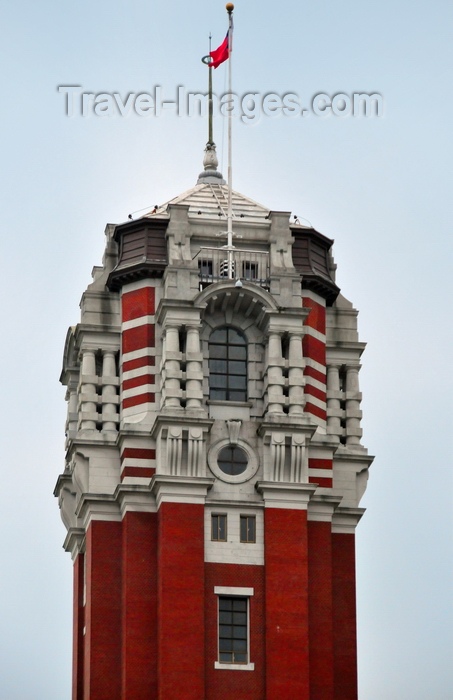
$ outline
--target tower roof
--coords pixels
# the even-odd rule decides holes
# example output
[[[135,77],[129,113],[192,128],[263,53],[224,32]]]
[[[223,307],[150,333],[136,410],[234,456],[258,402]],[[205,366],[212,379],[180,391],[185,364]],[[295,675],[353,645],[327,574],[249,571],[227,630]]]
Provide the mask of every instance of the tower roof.
[[[194,218],[201,217],[212,220],[226,219],[228,203],[228,188],[226,184],[205,183],[197,185],[144,215],[146,219],[166,213],[169,205],[185,205],[189,207],[188,216]],[[232,198],[233,220],[244,220],[250,223],[263,223],[269,216],[269,209],[238,192],[232,191]]]

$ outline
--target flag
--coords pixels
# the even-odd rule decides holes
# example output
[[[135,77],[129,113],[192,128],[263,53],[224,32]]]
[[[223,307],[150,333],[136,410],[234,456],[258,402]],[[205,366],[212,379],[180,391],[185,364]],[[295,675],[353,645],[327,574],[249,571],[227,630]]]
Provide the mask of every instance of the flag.
[[[229,57],[230,48],[229,41],[229,31],[228,31],[224,40],[220,46],[209,54],[212,60],[209,65],[214,68],[216,68],[222,63],[226,61]]]

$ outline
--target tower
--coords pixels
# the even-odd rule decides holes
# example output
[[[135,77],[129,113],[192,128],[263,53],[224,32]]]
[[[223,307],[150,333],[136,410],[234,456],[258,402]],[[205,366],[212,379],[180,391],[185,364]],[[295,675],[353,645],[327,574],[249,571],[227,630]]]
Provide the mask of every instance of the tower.
[[[67,388],[66,464],[55,489],[67,533],[64,545],[74,562],[73,700],[170,700],[267,699],[354,700],[357,696],[355,592],[355,529],[363,512],[359,505],[372,459],[361,444],[359,370],[364,344],[357,339],[357,312],[337,288],[330,239],[282,211],[272,211],[237,192],[232,192],[234,247],[225,246],[221,236],[227,216],[228,190],[218,170],[212,143],[207,146],[204,167],[195,187],[139,218],[106,228],[106,246],[102,266],[93,268],[93,280],[82,296],[80,323],[67,331],[61,380]]]

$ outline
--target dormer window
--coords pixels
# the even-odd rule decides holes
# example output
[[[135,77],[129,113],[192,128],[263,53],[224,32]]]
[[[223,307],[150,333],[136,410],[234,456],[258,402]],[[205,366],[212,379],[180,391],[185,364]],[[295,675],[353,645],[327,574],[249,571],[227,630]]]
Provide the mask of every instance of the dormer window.
[[[247,341],[242,332],[232,327],[223,327],[212,331],[209,341],[209,383],[210,391],[209,396],[211,400],[247,402]]]

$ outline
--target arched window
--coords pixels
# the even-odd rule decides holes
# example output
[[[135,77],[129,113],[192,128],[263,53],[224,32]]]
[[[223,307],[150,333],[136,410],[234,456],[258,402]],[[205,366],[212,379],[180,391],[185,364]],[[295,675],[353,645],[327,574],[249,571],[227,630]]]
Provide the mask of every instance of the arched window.
[[[237,329],[230,327],[224,327],[214,330],[211,334],[209,341],[209,373],[210,399],[228,401],[247,401],[247,342],[245,336]]]

